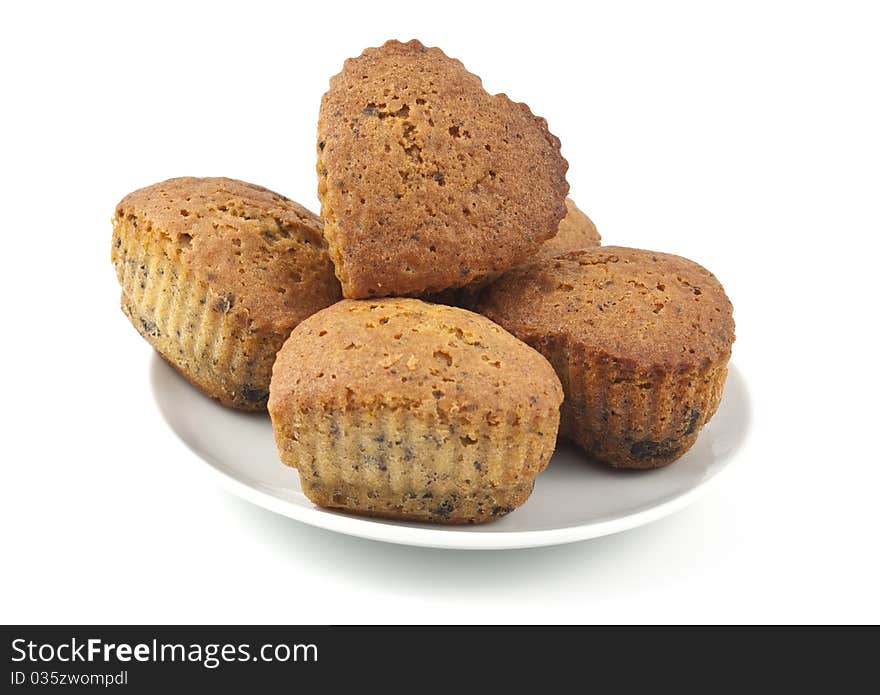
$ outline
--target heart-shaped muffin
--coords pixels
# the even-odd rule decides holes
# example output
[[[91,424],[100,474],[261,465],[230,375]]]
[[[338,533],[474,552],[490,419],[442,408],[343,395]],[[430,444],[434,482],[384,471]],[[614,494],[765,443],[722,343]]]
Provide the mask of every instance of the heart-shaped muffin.
[[[427,48],[417,41],[390,41],[381,47],[366,49],[360,57],[347,60],[341,73],[332,78],[322,101],[318,127],[319,194],[331,256],[346,298],[418,294],[463,286],[520,264],[553,236],[566,213],[567,162],[560,154],[560,141],[548,131],[546,121],[532,114],[528,106],[485,92],[480,79],[437,48]]]

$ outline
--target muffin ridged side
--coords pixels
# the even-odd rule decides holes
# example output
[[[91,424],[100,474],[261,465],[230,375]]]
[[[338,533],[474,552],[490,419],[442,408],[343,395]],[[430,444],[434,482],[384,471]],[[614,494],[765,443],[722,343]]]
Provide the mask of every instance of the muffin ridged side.
[[[321,220],[300,206],[264,188],[229,179],[177,178],[134,192],[120,202],[113,223],[112,258],[121,288],[121,307],[137,330],[166,360],[195,385],[224,404],[246,410],[265,409],[272,364],[288,333],[300,320],[337,300],[341,294],[321,233]]]
[[[633,370],[606,356],[592,353],[577,343],[570,344],[563,340],[547,341],[535,340],[534,345],[553,364],[566,392],[559,433],[575,442],[596,459],[618,467],[635,468],[653,468],[666,465],[683,455],[696,441],[700,430],[713,416],[720,402],[727,373],[726,364],[667,371],[661,369]]]
[[[560,377],[565,393],[560,432],[574,440],[594,458],[618,467],[651,468],[669,464],[692,447],[702,426],[713,416],[721,399],[734,332],[731,304],[714,275],[695,263],[673,255],[616,247],[602,247],[568,254],[509,272],[482,292],[477,309],[546,356]]]
[[[504,515],[528,499],[536,475],[546,466],[554,449],[562,390],[552,368],[541,356],[487,320],[464,310],[428,304],[412,299],[396,299],[371,302],[344,301],[315,315],[295,329],[279,355],[274,369],[269,406],[282,461],[298,469],[304,491],[315,504],[369,515],[449,523],[478,523]]]
[[[532,490],[535,476],[545,467],[553,451],[554,436],[528,434],[510,427],[480,427],[469,430],[468,440],[475,438],[473,449],[463,446],[457,430],[404,416],[405,411],[380,403],[369,406],[370,412],[346,409],[345,404],[328,402],[324,413],[300,412],[275,428],[281,460],[299,470],[303,489],[315,504],[374,516],[446,523],[476,523],[505,515],[525,502]],[[543,430],[553,431],[552,425],[541,424]]]
[[[250,331],[246,319],[229,312],[230,304],[228,293],[219,294],[169,259],[158,244],[141,245],[136,237],[120,229],[117,237],[123,241],[116,258],[122,292],[121,308],[137,330],[169,364],[199,388],[228,406],[248,410],[264,409],[268,394],[268,378],[274,358],[287,336],[271,333]]]

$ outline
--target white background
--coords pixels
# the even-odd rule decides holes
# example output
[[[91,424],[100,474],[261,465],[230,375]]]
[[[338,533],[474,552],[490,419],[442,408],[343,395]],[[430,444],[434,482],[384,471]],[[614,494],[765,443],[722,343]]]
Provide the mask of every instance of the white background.
[[[880,440],[876,340],[880,206],[880,23],[873,3],[606,3],[383,2],[365,3],[106,3],[5,3],[0,11],[2,230],[2,438],[0,618],[3,622],[414,622],[879,621]],[[598,225],[605,241],[691,256],[718,274],[734,303],[738,338],[732,359],[747,379],[754,407],[751,437],[723,480],[691,508],[646,528],[564,547],[491,553],[419,550],[338,536],[265,512],[222,492],[176,453],[179,446],[155,409],[148,382],[150,351],[118,309],[118,288],[109,259],[110,219],[117,200],[132,189],[177,175],[224,175],[263,184],[316,209],[315,128],[319,98],[345,58],[392,37],[438,45],[482,77],[487,88],[528,102],[562,140],[573,197]]]

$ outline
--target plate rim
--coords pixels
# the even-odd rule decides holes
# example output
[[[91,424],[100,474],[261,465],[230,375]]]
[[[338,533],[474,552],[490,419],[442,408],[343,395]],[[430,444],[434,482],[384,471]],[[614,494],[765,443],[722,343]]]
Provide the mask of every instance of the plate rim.
[[[678,496],[650,508],[614,519],[561,528],[526,531],[489,531],[477,533],[445,528],[424,528],[416,526],[404,526],[391,520],[381,521],[329,512],[317,507],[300,506],[252,487],[236,479],[194,453],[190,452],[228,492],[259,507],[316,528],[374,541],[417,547],[452,550],[509,550],[562,545],[611,535],[652,523],[681,510],[695,501],[729,468],[729,462],[710,477]]]
[[[316,528],[374,541],[417,547],[452,550],[508,550],[562,545],[615,534],[654,522],[681,510],[698,499],[722,476],[736,457],[736,452],[715,472],[681,494],[649,508],[611,519],[566,527],[520,531],[485,531],[478,533],[441,526],[434,528],[410,525],[392,520],[378,520],[325,510],[317,506],[298,505],[247,484],[195,452],[170,422],[157,400],[155,381],[151,373],[151,392],[161,419],[187,456],[195,460],[199,469],[228,492],[261,508]],[[738,449],[742,449],[748,439],[750,416],[745,423]],[[745,387],[743,393],[750,413],[751,400]],[[154,352],[152,358],[167,367],[163,359]]]

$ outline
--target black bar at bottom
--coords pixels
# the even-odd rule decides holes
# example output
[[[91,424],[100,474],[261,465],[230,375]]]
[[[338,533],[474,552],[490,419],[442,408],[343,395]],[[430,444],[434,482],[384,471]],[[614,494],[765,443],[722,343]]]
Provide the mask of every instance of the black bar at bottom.
[[[788,688],[803,677],[815,688],[826,682],[838,692],[876,658],[877,632],[844,635],[842,630],[716,628],[526,627],[130,626],[5,626],[0,629],[5,647],[7,672],[0,677],[0,692],[23,692],[38,688],[140,692],[203,692],[213,688],[266,692],[313,685],[331,693],[352,690],[394,692],[443,691],[473,692],[483,683],[497,693],[502,686],[521,690],[525,683],[542,680],[546,690],[601,688],[627,689],[642,684],[653,688],[697,685],[697,674],[706,674],[728,687],[766,687],[774,683]],[[844,668],[834,668],[837,656],[844,661]]]

